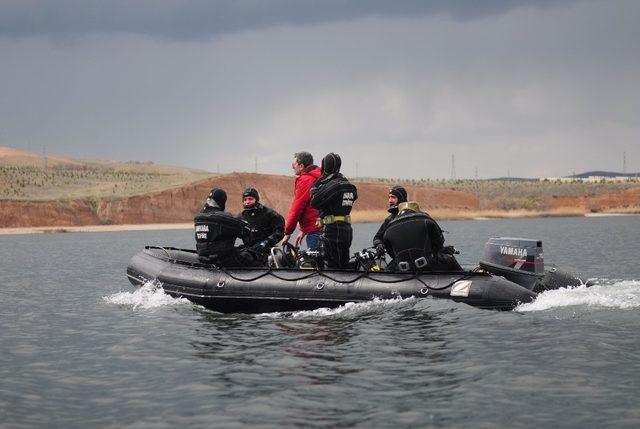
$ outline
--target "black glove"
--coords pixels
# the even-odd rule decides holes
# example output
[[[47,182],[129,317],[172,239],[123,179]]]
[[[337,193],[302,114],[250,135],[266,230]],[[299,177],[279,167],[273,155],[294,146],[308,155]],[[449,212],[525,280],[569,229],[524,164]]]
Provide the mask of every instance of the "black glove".
[[[375,249],[378,256],[382,256],[385,255],[386,251],[384,244],[380,243],[375,246]]]
[[[260,242],[251,246],[251,250],[255,251],[256,252],[264,252],[267,250],[268,246],[268,244],[266,240],[261,242]]]
[[[453,246],[444,246],[442,249],[441,253],[453,255],[456,254],[460,254],[460,252]]]

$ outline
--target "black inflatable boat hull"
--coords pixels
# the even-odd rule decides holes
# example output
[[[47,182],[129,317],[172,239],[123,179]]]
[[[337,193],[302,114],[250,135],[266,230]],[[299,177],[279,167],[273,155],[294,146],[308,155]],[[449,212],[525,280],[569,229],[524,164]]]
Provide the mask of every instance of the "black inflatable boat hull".
[[[383,299],[418,297],[431,297],[461,302],[484,309],[511,310],[520,304],[530,302],[535,299],[536,293],[503,278],[485,273],[473,272],[402,274],[381,272],[335,271],[321,271],[282,269],[233,269],[219,270],[200,264],[194,252],[169,248],[147,248],[131,258],[126,274],[133,285],[141,285],[151,281],[158,281],[166,293],[174,297],[182,297],[212,310],[225,313],[262,313],[266,312],[310,310],[321,308],[332,308],[351,302],[365,302],[376,298]]]

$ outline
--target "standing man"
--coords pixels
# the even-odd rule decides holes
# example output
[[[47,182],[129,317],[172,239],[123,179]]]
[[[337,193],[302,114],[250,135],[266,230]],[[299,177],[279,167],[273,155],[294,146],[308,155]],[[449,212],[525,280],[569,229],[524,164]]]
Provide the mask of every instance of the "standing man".
[[[349,249],[352,242],[352,232],[350,214],[353,204],[357,198],[357,189],[340,172],[341,160],[338,154],[330,153],[323,158],[321,166],[322,176],[313,186],[311,190],[311,205],[319,210],[319,217],[318,222],[322,227],[322,234],[320,238],[321,254],[327,268],[336,269],[343,269],[348,268],[349,256]]]
[[[377,250],[379,255],[384,255],[385,250],[383,242],[384,235],[389,223],[398,215],[398,205],[407,201],[407,190],[403,187],[398,185],[392,187],[389,191],[388,198],[389,208],[387,210],[390,214],[384,221],[375,235],[373,239],[373,245]]]
[[[297,225],[299,224],[301,233],[296,240],[296,245],[299,245],[302,237],[306,236],[307,247],[311,250],[318,250],[320,229],[316,224],[318,216],[318,211],[310,205],[310,190],[312,185],[320,176],[320,170],[317,166],[313,164],[313,156],[307,152],[299,152],[294,155],[292,164],[292,168],[296,176],[294,191],[294,196],[285,225],[283,242],[288,242]]]
[[[271,247],[275,246],[284,236],[284,219],[281,215],[270,208],[259,203],[260,198],[258,192],[255,188],[248,188],[243,191],[242,197],[243,199],[243,210],[238,217],[248,223],[252,230],[252,234],[247,238],[243,240],[249,251],[253,253],[261,264],[266,265],[269,253]]]

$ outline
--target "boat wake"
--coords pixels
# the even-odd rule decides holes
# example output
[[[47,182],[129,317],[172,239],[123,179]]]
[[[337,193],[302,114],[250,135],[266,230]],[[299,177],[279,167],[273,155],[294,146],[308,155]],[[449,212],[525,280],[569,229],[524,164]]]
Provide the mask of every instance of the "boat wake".
[[[378,314],[387,312],[391,309],[397,309],[415,305],[417,299],[413,297],[404,299],[400,298],[392,299],[380,299],[376,298],[371,301],[357,303],[350,302],[335,308],[321,308],[314,310],[287,312],[264,313],[257,315],[260,317],[279,319],[285,318],[292,319],[308,319],[337,317],[342,318],[360,318],[365,316]]]
[[[628,309],[640,307],[640,281],[636,280],[620,280],[596,279],[595,285],[588,287],[583,285],[571,288],[565,288],[543,292],[533,302],[519,305],[515,310],[522,312],[542,311],[555,308],[574,306],[582,306],[606,308]]]
[[[104,301],[113,304],[130,307],[134,310],[141,309],[150,309],[167,306],[185,305],[184,304],[192,305],[186,298],[174,298],[164,292],[161,286],[155,282],[150,281],[132,292],[120,292],[104,297]]]

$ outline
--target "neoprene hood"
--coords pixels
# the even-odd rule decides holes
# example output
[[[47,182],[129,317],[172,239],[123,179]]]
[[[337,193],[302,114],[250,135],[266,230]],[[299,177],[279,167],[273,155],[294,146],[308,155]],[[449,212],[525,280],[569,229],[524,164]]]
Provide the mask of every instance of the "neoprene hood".
[[[227,199],[227,194],[223,189],[217,188],[213,188],[209,194],[206,201],[205,206],[214,207],[218,207],[224,211]]]
[[[405,202],[407,202],[407,192],[405,188],[401,186],[394,186],[389,190],[389,194],[394,195],[397,199],[398,197],[398,204]]]
[[[243,191],[242,195],[243,199],[246,197],[250,196],[256,199],[256,201],[257,203],[260,199],[258,191],[254,188],[247,188]]]
[[[340,172],[341,163],[341,159],[339,155],[334,153],[328,153],[322,160],[321,167],[322,175],[326,176]]]

